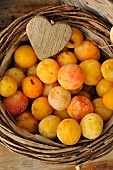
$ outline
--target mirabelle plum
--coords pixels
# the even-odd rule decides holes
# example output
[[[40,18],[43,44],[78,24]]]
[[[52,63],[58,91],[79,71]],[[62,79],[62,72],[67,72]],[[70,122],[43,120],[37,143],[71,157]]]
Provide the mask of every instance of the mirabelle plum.
[[[74,90],[70,90],[71,94],[77,94],[82,90],[83,86],[83,83],[80,87]]]
[[[5,76],[1,79],[0,84],[0,90],[1,96],[6,97],[8,97],[12,95],[16,92],[17,88],[17,83],[15,79],[13,77],[9,76]]]
[[[13,77],[16,81],[17,83],[17,87],[20,88],[22,84],[23,79],[25,78],[25,74],[23,72],[21,68],[14,67],[9,69],[5,72],[5,74],[3,75],[7,76],[5,75]]]
[[[56,54],[51,57],[56,60],[56,59],[60,53],[68,51],[68,47],[67,49],[66,45],[63,49]]]
[[[97,98],[93,100],[92,103],[94,108],[94,112],[100,115],[104,121],[105,121],[109,120],[111,116],[113,113],[113,111],[108,109],[108,107],[107,109],[103,102],[103,99],[101,98]]]
[[[93,112],[93,106],[90,100],[84,96],[82,96],[76,95],[78,96],[74,96],[69,104],[67,108],[68,114],[74,119],[79,122],[86,114]]]
[[[27,69],[27,76],[37,76],[37,64],[36,64],[31,67]]]
[[[77,28],[72,27],[72,34],[70,39],[66,46],[66,47],[70,48],[74,48],[80,45],[83,41],[83,36],[81,31]]]
[[[14,93],[14,94],[10,96],[3,99],[3,103],[5,107],[9,112],[12,116],[15,116],[24,112],[28,106],[28,99],[24,94],[24,93],[18,90]]]
[[[101,132],[102,134],[103,126],[103,121],[101,117],[102,116],[97,115],[99,114],[94,113],[90,113],[85,116],[83,118],[80,123],[80,125],[82,133],[83,136],[88,139],[95,139],[100,136]]]
[[[32,106],[31,108],[32,112],[33,115],[36,119],[41,120],[47,116],[51,114],[52,114],[53,110],[53,109],[50,104],[49,105],[48,98],[46,97],[39,97],[37,98],[33,101]]]
[[[53,114],[57,116],[62,120],[70,117],[67,111],[67,109],[63,109],[65,110],[57,111],[59,110],[55,110],[54,109]]]
[[[101,69],[103,77],[107,80],[111,82],[113,82],[113,59],[107,59],[109,60],[104,61],[101,66]]]
[[[77,64],[77,59],[74,53],[73,53],[69,51],[65,51],[67,52],[63,52],[59,54],[56,60],[59,65],[59,66],[63,66],[67,64]]]
[[[48,100],[51,106],[56,110],[60,111],[66,109],[68,105],[71,100],[71,93],[66,89],[61,86],[57,86],[53,88],[52,88],[48,96]]]
[[[95,98],[97,95],[96,90],[96,86],[94,85],[88,85],[84,84],[83,88],[83,92],[84,91],[88,92],[91,96],[91,100]]]
[[[43,85],[39,78],[35,76],[27,76],[29,77],[25,77],[22,82],[22,89],[25,95],[30,98],[36,98],[37,97],[42,93],[43,89]]]
[[[44,96],[48,96],[50,91],[53,87],[59,86],[59,83],[57,82],[55,82],[51,84],[44,84],[43,87],[42,95]]]
[[[103,97],[103,96],[106,92],[112,88],[113,88],[113,82],[110,82],[103,78],[104,79],[100,80],[96,86],[96,90],[97,94],[101,97]]]
[[[99,60],[100,56],[100,50],[99,49],[92,41],[88,40],[84,40],[81,45],[80,45],[74,49],[74,52],[79,61],[82,61],[90,59],[94,59]]]
[[[113,110],[113,88],[110,89],[110,90],[103,95],[103,102],[106,107],[111,110]]]
[[[90,101],[92,99],[91,95],[86,91],[82,90],[78,93],[79,97],[80,95],[83,96],[87,97]]]
[[[82,69],[79,65],[75,64],[68,64],[63,66],[59,69],[58,76],[58,81],[60,85],[66,89],[70,90],[74,90],[79,88],[81,85],[82,87],[82,85],[84,81],[84,73]]]
[[[46,137],[50,139],[55,139],[57,136],[57,127],[60,122],[61,122],[60,118],[54,115],[50,115],[44,118],[44,119],[40,121],[39,126],[39,131],[41,135]]]
[[[40,62],[37,66],[37,75],[43,83],[48,84],[49,84],[53,83],[57,81],[58,71],[60,67],[59,66],[55,60],[53,59],[52,59],[48,58],[50,59],[45,59]]]
[[[14,59],[17,64],[22,68],[27,68],[31,67],[36,63],[38,59],[33,49],[30,45],[23,45],[19,47],[18,47],[15,52],[14,55]]]
[[[72,145],[76,144],[79,140],[81,136],[81,129],[79,123],[75,120],[71,118],[67,118],[67,119],[62,120],[59,124],[57,128],[57,136],[58,138],[63,144],[68,145]]]
[[[89,59],[89,60],[82,61],[80,64],[80,66],[82,69],[85,75],[85,79],[84,83],[88,85],[95,85],[102,79],[101,66],[101,65],[97,60],[93,59]]]
[[[34,118],[31,112],[27,110],[26,111],[16,117],[15,122],[16,120],[17,126],[18,126],[30,132],[31,133],[35,134],[38,130],[38,120]]]

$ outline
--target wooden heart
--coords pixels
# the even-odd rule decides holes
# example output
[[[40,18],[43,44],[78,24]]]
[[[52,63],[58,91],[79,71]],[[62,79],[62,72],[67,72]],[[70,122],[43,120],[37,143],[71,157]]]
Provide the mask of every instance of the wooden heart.
[[[50,57],[56,54],[64,48],[68,42],[71,36],[72,31],[70,26],[67,24],[63,22],[56,22],[56,23],[52,25],[49,21],[48,19],[43,16],[39,15],[38,15],[31,19],[27,25],[26,29],[27,35],[32,46],[37,56],[40,60],[42,60],[46,58]]]

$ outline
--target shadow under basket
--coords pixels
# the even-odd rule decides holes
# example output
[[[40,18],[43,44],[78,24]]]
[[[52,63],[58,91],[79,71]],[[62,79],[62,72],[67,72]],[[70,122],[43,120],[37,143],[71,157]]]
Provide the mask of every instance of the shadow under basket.
[[[10,150],[20,154],[40,160],[40,161],[52,164],[62,164],[75,165],[85,163],[101,157],[105,155],[110,152],[113,148],[113,117],[107,122],[105,126],[102,134],[97,139],[93,140],[81,140],[76,144],[72,146],[67,146],[62,144],[58,141],[54,141],[45,138],[40,135],[34,135],[29,133],[21,128],[17,127],[13,119],[4,107],[2,103],[2,99],[0,99],[0,141]],[[1,48],[0,55],[0,77],[2,77],[10,65],[12,61],[12,57],[15,50],[19,45],[28,42],[28,39],[26,33],[26,26],[30,19],[36,15],[39,14],[46,16],[50,20],[59,21],[63,21],[67,23],[71,26],[80,28],[82,30],[83,34],[87,39],[94,40],[96,44],[97,44],[101,51],[101,56],[107,58],[113,58],[113,49],[111,45],[109,32],[110,34],[111,24],[102,18],[95,15],[89,12],[83,10],[78,7],[68,6],[56,6],[54,7],[44,7],[31,12],[17,19],[4,30],[0,33],[0,42]]]

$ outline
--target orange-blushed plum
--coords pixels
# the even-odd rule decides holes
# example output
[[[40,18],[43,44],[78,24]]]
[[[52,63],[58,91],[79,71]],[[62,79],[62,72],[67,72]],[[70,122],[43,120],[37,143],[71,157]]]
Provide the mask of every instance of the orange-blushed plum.
[[[60,111],[66,109],[69,104],[71,100],[71,95],[70,91],[69,91],[61,86],[57,86],[53,88],[52,88],[50,92],[49,91],[48,100],[50,104],[53,108],[54,109]]]
[[[56,60],[60,67],[67,64],[77,64],[77,59],[74,53],[69,51],[65,51],[65,52],[60,53],[57,58]]]
[[[110,89],[110,90],[103,95],[103,102],[106,107],[111,110],[113,110],[113,88]]]
[[[21,88],[21,86],[22,82],[25,77],[25,75],[22,70],[21,68],[13,67],[9,69],[5,72],[5,74],[3,75],[7,76],[5,75],[13,77],[15,79],[17,83],[17,87],[20,88]]]
[[[111,82],[113,82],[113,59],[108,59],[102,63],[101,68],[102,74],[105,79]]]
[[[58,71],[60,67],[57,62],[53,59],[49,58],[50,59],[45,59],[40,62],[37,66],[37,75],[43,83],[48,84],[49,84],[53,83],[57,81]]]
[[[85,78],[84,83],[87,85],[96,85],[102,78],[101,65],[97,60],[93,59],[89,59],[89,60],[82,61],[79,66],[81,67],[85,75]]]
[[[100,136],[101,132],[102,134],[103,126],[103,120],[100,115],[99,115],[95,113],[90,113],[86,115],[85,115],[81,121],[80,124],[81,129],[82,133],[82,135],[86,138],[92,140],[90,139],[95,139]]]
[[[59,110],[55,110],[54,109],[53,114],[57,116],[62,120],[70,117],[67,111],[67,109],[63,109],[65,110],[57,111]]]
[[[57,136],[57,127],[60,122],[61,122],[60,118],[54,115],[50,115],[44,118],[44,119],[40,121],[39,126],[39,131],[41,135],[46,137],[50,139],[55,139]]]
[[[50,104],[49,105],[48,98],[43,96],[41,97],[39,97],[34,100],[32,104],[31,109],[33,115],[36,119],[41,120],[45,118],[47,116],[52,114],[53,110],[53,109]]]
[[[103,99],[101,98],[97,98],[93,100],[92,103],[94,108],[94,112],[100,115],[104,121],[106,121],[110,119],[110,118],[113,114],[113,110],[108,109],[105,105],[104,106]]]
[[[29,77],[25,77],[22,82],[22,89],[25,95],[30,98],[36,98],[41,95],[41,94],[43,90],[43,85],[41,81],[38,77],[34,76],[27,76]]]
[[[83,41],[83,35],[80,29],[72,27],[72,33],[69,41],[66,46],[68,48],[75,48],[80,45]]]
[[[84,40],[81,45],[77,46],[79,47],[74,48],[74,52],[76,56],[79,61],[82,61],[90,59],[94,59],[99,60],[100,56],[100,51],[98,47],[98,46],[95,45],[94,42],[93,42],[89,40]]]
[[[8,97],[14,94],[17,90],[17,82],[16,81],[13,77],[9,76],[5,76],[1,79],[0,84],[0,90],[1,96],[6,97]]]
[[[74,90],[77,89],[82,86],[83,83],[85,79],[84,73],[82,69],[79,65],[75,64],[68,64],[63,66],[59,69],[58,76],[58,81],[60,85],[66,89],[70,90]]]
[[[28,99],[24,94],[24,93],[19,90],[18,90],[11,96],[7,97],[3,99],[3,103],[8,112],[13,116],[15,116],[24,112],[28,106]]]
[[[68,113],[70,116],[71,117],[77,121],[79,122],[86,114],[93,112],[93,106],[91,102],[87,97],[83,96],[82,96],[76,95],[78,96],[74,96],[69,104],[67,108]]]
[[[101,97],[103,97],[104,94],[112,88],[113,88],[113,82],[109,82],[109,81],[103,78],[103,79],[100,80],[96,86],[96,90],[97,94]]]
[[[72,145],[76,144],[79,140],[81,136],[81,129],[79,123],[75,120],[71,118],[67,118],[67,119],[62,120],[59,124],[57,128],[57,136],[58,138],[63,144],[68,145]]]
[[[33,134],[37,133],[38,129],[38,120],[34,118],[34,117],[30,111],[28,110],[27,110],[21,114],[17,116],[15,120],[17,124],[17,126],[22,128]]]
[[[44,96],[48,96],[50,91],[53,87],[59,86],[59,84],[57,80],[56,82],[55,82],[51,84],[43,84],[43,88],[42,95]]]

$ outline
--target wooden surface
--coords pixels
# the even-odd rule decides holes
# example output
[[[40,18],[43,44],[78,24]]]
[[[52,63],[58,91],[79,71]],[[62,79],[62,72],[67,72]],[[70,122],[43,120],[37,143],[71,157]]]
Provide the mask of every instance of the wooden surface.
[[[86,163],[80,166],[80,169],[76,169],[76,164],[75,166],[59,165],[48,165],[37,160],[30,158],[29,158],[25,156],[14,153],[8,150],[7,148],[0,144],[0,170],[113,170],[113,152],[112,152],[105,157],[104,157],[97,161],[89,163]]]
[[[29,12],[35,9],[43,6],[52,5],[58,5],[60,4],[59,0],[0,0],[0,28],[2,28],[2,29],[9,25],[10,23],[20,16],[24,15],[24,14]]]
[[[68,166],[70,167],[63,165],[64,166],[58,165],[48,165],[37,160],[30,158],[26,157],[22,155],[17,154],[10,151],[4,146],[1,143],[0,146],[0,170],[32,170],[30,169],[37,170],[76,170],[76,166]],[[4,29],[6,27],[13,21],[20,16],[37,8],[42,6],[49,5],[56,5],[60,4],[59,0],[48,0],[50,1],[44,0],[15,0],[0,0],[0,30]],[[80,169],[78,168],[77,170],[113,170],[113,150],[112,152],[105,156],[106,157],[100,158],[101,159],[88,163],[83,164],[85,165],[80,166]]]

